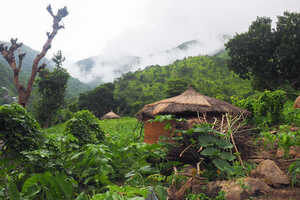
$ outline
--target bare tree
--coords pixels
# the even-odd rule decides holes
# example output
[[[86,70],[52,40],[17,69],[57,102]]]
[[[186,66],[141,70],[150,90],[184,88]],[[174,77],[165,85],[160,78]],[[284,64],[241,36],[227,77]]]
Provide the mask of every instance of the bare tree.
[[[53,19],[52,32],[47,32],[47,39],[43,47],[41,52],[34,58],[32,66],[32,70],[31,75],[27,83],[27,86],[25,87],[20,83],[19,79],[19,75],[22,65],[22,61],[26,54],[24,53],[18,53],[18,63],[16,62],[16,52],[22,45],[22,43],[17,43],[17,39],[11,39],[11,45],[9,46],[2,44],[0,44],[0,52],[7,62],[13,71],[13,81],[18,93],[18,103],[25,107],[31,94],[32,89],[35,78],[38,72],[47,66],[44,63],[39,66],[39,63],[44,56],[45,56],[47,52],[51,47],[52,40],[53,40],[57,33],[61,29],[65,27],[60,24],[61,20],[69,14],[66,7],[59,9],[58,10],[56,15],[54,15],[52,9],[51,5],[48,5],[47,10]]]

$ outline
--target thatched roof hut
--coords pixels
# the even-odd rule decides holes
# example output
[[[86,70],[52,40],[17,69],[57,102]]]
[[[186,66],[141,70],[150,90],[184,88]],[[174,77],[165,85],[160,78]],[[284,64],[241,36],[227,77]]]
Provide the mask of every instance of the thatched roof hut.
[[[300,108],[300,96],[298,96],[295,101],[293,107],[296,108]]]
[[[156,115],[169,114],[180,115],[196,113],[228,113],[237,114],[243,112],[248,112],[245,110],[243,110],[224,101],[219,100],[211,97],[205,96],[197,92],[192,88],[186,89],[186,91],[179,95],[174,97],[159,101],[146,105],[136,114],[137,118],[142,121],[153,118]]]
[[[243,113],[247,115],[250,114],[248,111],[241,109],[226,102],[211,97],[205,96],[197,92],[192,88],[186,89],[186,91],[179,95],[174,97],[159,101],[146,105],[136,114],[137,118],[145,123],[144,128],[144,141],[147,143],[157,143],[159,136],[165,136],[169,137],[173,135],[172,130],[166,132],[165,128],[166,122],[161,123],[157,122],[148,122],[147,120],[154,118],[154,116],[159,115],[170,114],[188,119],[199,118],[199,114],[207,115],[207,117],[212,119],[217,117],[218,118],[222,117],[222,115],[226,113],[235,114]],[[178,125],[175,121],[171,121],[172,127],[177,127]],[[198,123],[202,123],[199,120]]]
[[[111,111],[101,117],[102,121],[104,119],[117,119],[121,117],[112,111]]]

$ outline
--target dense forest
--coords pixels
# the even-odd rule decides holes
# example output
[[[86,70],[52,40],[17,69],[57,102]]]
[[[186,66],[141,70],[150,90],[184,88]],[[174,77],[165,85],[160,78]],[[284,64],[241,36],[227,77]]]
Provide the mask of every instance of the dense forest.
[[[133,115],[146,104],[179,94],[188,88],[188,86],[192,86],[201,93],[205,95],[231,102],[230,97],[236,95],[246,97],[254,93],[252,89],[250,81],[241,79],[234,73],[229,70],[226,64],[228,57],[225,51],[221,51],[220,53],[214,56],[201,56],[191,57],[176,61],[172,64],[165,66],[149,66],[143,70],[139,70],[135,72],[129,72],[123,75],[112,83],[105,84],[101,85],[93,90],[86,93],[81,94],[78,101],[78,105],[80,109],[90,109],[96,116],[100,117],[105,113],[114,110],[124,115]],[[98,98],[98,102],[93,100]],[[100,98],[104,96],[107,98]]]

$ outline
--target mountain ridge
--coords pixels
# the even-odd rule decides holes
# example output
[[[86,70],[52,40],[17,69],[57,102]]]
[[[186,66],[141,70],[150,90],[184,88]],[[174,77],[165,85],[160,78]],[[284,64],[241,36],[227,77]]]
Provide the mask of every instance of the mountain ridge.
[[[0,83],[0,87],[5,87],[8,91],[10,96],[16,96],[17,92],[13,83],[13,74],[11,69],[7,62],[1,54],[0,55],[0,76],[1,78]],[[34,59],[39,52],[24,44],[23,44],[19,51],[21,53],[26,53],[25,57],[24,57],[21,71],[20,76],[20,80],[23,84],[26,83],[31,73],[32,64]],[[68,82],[67,87],[66,96],[69,97],[79,96],[80,93],[87,91],[93,88],[83,83],[77,79],[71,76]],[[43,58],[40,63],[44,63],[46,64],[48,69],[52,70],[54,65],[54,63],[46,58]],[[10,43],[1,41],[1,43],[4,43],[9,46],[9,44]],[[16,55],[17,59],[17,63],[18,61],[18,57]]]
[[[207,55],[204,44],[198,40],[189,40],[178,45],[173,48],[158,52],[153,53],[146,56],[128,55],[117,55],[109,56],[101,55],[89,57],[78,61],[73,64],[71,68],[77,69],[77,74],[73,76],[78,78],[82,81],[86,83],[94,85],[98,85],[107,82],[112,82],[116,78],[120,77],[121,75],[130,71],[135,71],[139,69],[144,69],[145,67],[158,64],[159,65],[166,65],[171,64],[176,61],[190,56]],[[217,49],[213,51],[215,53],[221,49]]]

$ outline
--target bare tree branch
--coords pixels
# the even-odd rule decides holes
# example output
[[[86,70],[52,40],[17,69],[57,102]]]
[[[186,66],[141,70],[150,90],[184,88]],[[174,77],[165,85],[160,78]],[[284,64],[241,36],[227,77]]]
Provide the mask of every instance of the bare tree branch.
[[[61,20],[69,14],[66,7],[59,9],[58,10],[56,15],[54,15],[52,9],[51,5],[47,6],[47,10],[53,19],[52,31],[47,33],[47,39],[43,46],[41,51],[34,59],[32,66],[32,70],[31,75],[26,88],[19,83],[19,73],[21,69],[23,60],[25,53],[18,54],[19,62],[17,68],[15,54],[16,50],[22,46],[22,43],[17,43],[17,39],[11,39],[11,44],[9,48],[5,44],[0,44],[0,52],[12,69],[14,73],[14,83],[17,89],[19,97],[19,104],[25,107],[28,100],[31,94],[32,89],[35,78],[38,72],[42,69],[46,67],[45,63],[38,67],[40,61],[46,54],[51,47],[52,40],[53,40],[57,33],[61,29],[65,27],[60,24]]]

